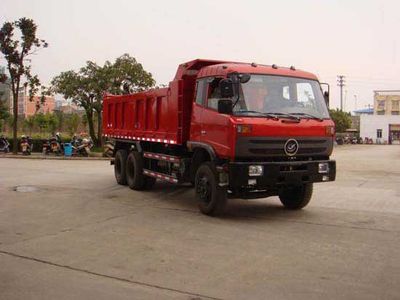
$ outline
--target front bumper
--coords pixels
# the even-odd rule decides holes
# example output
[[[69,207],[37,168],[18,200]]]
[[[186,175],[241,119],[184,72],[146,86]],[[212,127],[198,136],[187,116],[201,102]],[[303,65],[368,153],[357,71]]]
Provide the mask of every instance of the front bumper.
[[[302,161],[280,162],[233,162],[229,163],[228,171],[229,175],[229,185],[230,189],[264,190],[265,189],[278,189],[282,186],[293,185],[299,185],[308,183],[334,181],[336,176],[336,162],[333,160],[320,160],[316,161]],[[262,176],[249,176],[248,171],[250,165],[263,165],[264,171]],[[319,173],[319,163],[328,163],[329,167],[329,171],[326,173]]]

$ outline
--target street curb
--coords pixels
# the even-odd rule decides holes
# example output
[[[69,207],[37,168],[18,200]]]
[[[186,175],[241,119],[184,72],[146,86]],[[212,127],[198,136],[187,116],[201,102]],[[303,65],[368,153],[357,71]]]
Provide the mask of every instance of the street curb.
[[[15,155],[11,154],[0,154],[0,158],[22,159],[31,159],[52,160],[102,160],[106,161],[111,159],[112,158],[100,157],[75,157],[55,156],[34,155],[23,155],[19,154]]]

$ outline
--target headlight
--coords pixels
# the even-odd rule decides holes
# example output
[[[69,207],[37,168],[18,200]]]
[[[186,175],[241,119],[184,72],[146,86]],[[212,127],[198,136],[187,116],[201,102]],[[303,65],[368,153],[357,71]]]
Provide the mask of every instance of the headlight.
[[[262,176],[263,174],[263,166],[259,165],[250,165],[248,171],[248,175],[251,176]]]
[[[327,163],[319,163],[318,166],[318,172],[321,173],[328,173],[329,171],[329,164]]]

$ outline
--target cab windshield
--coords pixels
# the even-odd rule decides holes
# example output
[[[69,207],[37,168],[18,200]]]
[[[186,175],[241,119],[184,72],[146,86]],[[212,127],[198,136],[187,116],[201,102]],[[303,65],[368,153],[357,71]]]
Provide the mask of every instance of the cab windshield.
[[[239,89],[240,96],[234,107],[233,111],[235,115],[268,114],[274,114],[278,115],[287,114],[295,115],[301,117],[313,117],[322,119],[329,118],[329,113],[318,81],[308,79],[289,77],[252,74],[250,80],[246,83],[241,83]]]

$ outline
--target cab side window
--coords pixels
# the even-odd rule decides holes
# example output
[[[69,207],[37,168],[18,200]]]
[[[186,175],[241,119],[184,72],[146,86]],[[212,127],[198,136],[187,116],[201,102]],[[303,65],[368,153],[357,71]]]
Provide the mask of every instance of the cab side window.
[[[218,102],[221,98],[220,88],[219,87],[219,83],[221,80],[221,78],[211,78],[207,81],[209,82],[207,107],[216,110],[218,110]]]
[[[196,95],[195,102],[200,105],[204,107],[205,103],[207,95],[207,80],[205,79],[199,79],[196,84]]]

